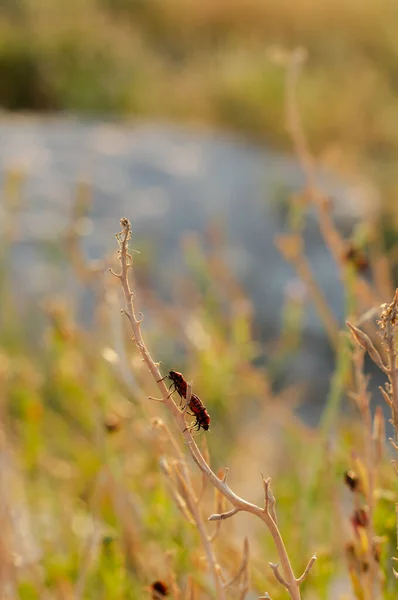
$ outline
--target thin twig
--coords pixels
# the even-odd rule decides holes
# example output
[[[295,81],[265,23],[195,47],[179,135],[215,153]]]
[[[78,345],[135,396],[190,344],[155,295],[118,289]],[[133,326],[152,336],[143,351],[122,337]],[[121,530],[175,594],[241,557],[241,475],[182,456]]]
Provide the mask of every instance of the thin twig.
[[[267,514],[272,518],[276,525],[278,525],[276,512],[275,508],[276,502],[275,497],[273,496],[270,484],[271,484],[271,478],[265,479],[262,473],[262,477],[264,492],[264,498],[265,496],[264,505],[264,509]]]
[[[241,509],[237,508],[234,508],[229,511],[219,514],[216,513],[209,516],[208,520],[211,521],[218,521],[225,520],[233,516],[238,513]]]
[[[279,564],[273,563],[270,562],[269,565],[273,571],[276,578],[289,592],[290,590],[289,585],[284,579],[280,573],[279,570]]]
[[[236,583],[242,575],[248,568],[249,554],[249,544],[247,536],[244,541],[244,546],[242,560],[238,570],[234,576],[229,581],[224,584],[225,589],[227,589]]]
[[[223,495],[221,494],[219,490],[215,489],[216,508],[217,510],[216,514],[220,514],[224,512],[225,499]],[[216,539],[219,534],[221,528],[222,520],[216,521],[216,525],[215,529],[213,533],[210,537],[210,541],[213,543]],[[202,472],[202,477],[207,481],[206,477]],[[207,465],[211,461],[206,460]],[[205,447],[207,450],[207,445]]]
[[[317,559],[316,555],[313,555],[309,561],[302,575],[297,580],[300,585],[308,576],[314,564]]]

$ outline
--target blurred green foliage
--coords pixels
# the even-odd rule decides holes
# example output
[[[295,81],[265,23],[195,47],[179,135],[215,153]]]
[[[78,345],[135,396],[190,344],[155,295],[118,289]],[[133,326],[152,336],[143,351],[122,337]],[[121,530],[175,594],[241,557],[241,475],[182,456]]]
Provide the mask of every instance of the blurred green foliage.
[[[290,50],[301,44],[309,50],[309,60],[298,90],[302,114],[311,145],[321,157],[344,169],[365,165],[392,194],[387,196],[386,208],[392,208],[398,140],[396,112],[398,40],[396,33],[398,9],[392,2],[292,0],[265,2],[261,0],[82,0],[6,0],[0,4],[0,104],[8,110],[64,110],[185,119],[228,128],[284,148],[290,145],[284,122],[285,71],[273,59],[272,45]],[[161,405],[146,400],[153,387],[126,334],[127,365],[133,364],[134,388],[129,387],[117,363],[106,358],[113,335],[108,321],[97,316],[90,331],[76,324],[76,307],[54,297],[23,312],[8,273],[13,237],[6,235],[0,247],[0,451],[9,458],[17,488],[3,486],[2,495],[24,516],[38,553],[19,550],[17,569],[10,568],[18,598],[70,598],[77,589],[83,598],[145,598],[145,587],[156,578],[170,580],[172,571],[183,590],[192,575],[203,598],[212,597],[212,588],[198,534],[175,506],[158,462],[172,450],[151,425],[152,418],[168,419]],[[344,546],[351,533],[349,520],[353,500],[343,488],[343,472],[350,467],[352,449],[364,453],[363,432],[358,422],[341,417],[339,409],[347,368],[347,344],[344,338],[321,428],[313,431],[297,421],[291,411],[300,396],[294,388],[274,398],[270,389],[280,364],[299,349],[301,306],[285,305],[285,330],[266,371],[257,359],[264,351],[254,338],[251,304],[214,253],[206,253],[196,239],[189,239],[184,247],[192,297],[187,300],[183,318],[159,304],[152,323],[145,321],[145,334],[156,359],[184,372],[200,392],[213,418],[208,440],[214,468],[231,466],[231,486],[250,500],[261,502],[260,470],[272,474],[281,530],[297,574],[315,550],[319,554],[314,574],[305,584],[305,597],[327,600],[329,586],[346,573]],[[380,497],[375,516],[376,534],[386,538],[382,553],[384,599],[396,598],[389,560],[396,548],[394,474],[387,460],[380,472]],[[275,600],[286,597],[264,565],[277,559],[269,534],[258,525],[250,524],[252,586],[259,594],[267,590]],[[223,569],[234,574],[246,530],[239,515],[222,528],[216,550]],[[396,225],[385,215],[386,249],[396,255]],[[214,511],[213,492],[206,490],[203,502],[204,517]],[[348,280],[347,308],[353,311],[353,274]],[[291,214],[293,228],[301,229],[303,214]],[[60,247],[56,256],[64,268],[68,258]],[[98,279],[98,287],[113,285],[108,280]]]
[[[249,0],[139,0],[72,0],[66,3],[61,0],[20,0],[0,3],[0,104],[6,109],[65,110],[184,119],[218,125],[286,148],[290,143],[284,124],[284,68],[274,63],[272,48],[281,47],[289,51],[301,45],[309,51],[309,59],[299,89],[300,103],[306,130],[314,150],[342,169],[365,165],[378,171],[381,181],[391,178],[398,151],[398,128],[395,116],[398,76],[397,5],[389,0],[329,0],[320,3],[316,0]]]
[[[123,374],[121,357],[112,350],[113,335],[109,311],[118,311],[118,306],[101,305],[90,330],[77,323],[71,296],[66,304],[56,292],[26,313],[17,303],[18,287],[12,287],[7,270],[13,246],[12,227],[2,251],[1,278],[3,316],[0,331],[0,450],[14,485],[5,486],[0,476],[1,507],[12,505],[24,522],[7,517],[11,533],[4,547],[12,552],[5,556],[3,573],[8,574],[19,599],[71,597],[133,599],[147,596],[146,586],[158,578],[171,582],[173,576],[184,591],[191,576],[201,599],[215,597],[198,532],[185,518],[173,501],[169,482],[160,468],[162,458],[174,455],[171,447],[152,419],[170,420],[162,406],[147,399],[154,387],[126,331],[124,364],[132,365],[133,387]],[[351,467],[351,451],[364,455],[366,442],[360,420],[341,416],[338,406],[347,367],[347,338],[343,337],[336,373],[321,427],[313,430],[295,418],[292,411],[300,395],[292,388],[274,398],[271,391],[273,360],[268,370],[256,361],[261,349],[254,337],[251,304],[222,261],[218,237],[213,235],[213,244],[201,245],[194,236],[185,240],[184,247],[189,279],[182,320],[178,307],[158,305],[150,320],[144,322],[145,337],[157,359],[184,372],[205,401],[212,418],[211,431],[198,437],[199,446],[208,443],[214,469],[230,465],[230,485],[249,500],[262,503],[260,471],[272,475],[280,528],[296,573],[302,572],[310,555],[316,551],[319,557],[313,574],[302,589],[307,598],[328,599],[330,586],[346,576],[345,546],[352,536],[349,520],[355,505],[343,482],[343,472]],[[233,574],[240,559],[243,536],[250,532],[252,587],[258,594],[268,590],[273,599],[281,600],[286,596],[264,564],[277,558],[268,532],[248,515],[239,515],[222,527],[215,549],[223,571]],[[387,459],[380,469],[375,531],[384,541],[380,561],[386,575],[383,581],[383,599],[395,598],[390,562],[395,546],[395,516],[394,473]],[[276,350],[279,361],[299,349],[300,310],[296,310],[293,324],[288,320]],[[214,491],[206,487],[201,506],[204,518],[214,511]],[[86,284],[100,290],[118,284],[109,276],[100,275]],[[21,324],[32,319],[43,323],[36,339]],[[31,541],[31,547],[13,549],[19,534]],[[61,244],[59,248],[60,268],[64,269],[69,257]],[[201,476],[193,469],[195,489],[201,489]],[[17,211],[10,211],[10,222],[18,219]],[[7,559],[14,565],[7,572]],[[176,347],[181,357],[176,365]]]

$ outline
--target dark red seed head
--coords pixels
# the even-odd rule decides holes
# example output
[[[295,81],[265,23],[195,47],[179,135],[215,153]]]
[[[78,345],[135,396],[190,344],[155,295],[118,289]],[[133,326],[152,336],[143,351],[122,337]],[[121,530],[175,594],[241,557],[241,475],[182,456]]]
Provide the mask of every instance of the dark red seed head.
[[[350,470],[351,471],[346,471],[344,474],[344,481],[351,491],[357,491],[359,486],[359,479],[357,475],[354,471]]]
[[[346,247],[344,255],[344,260],[348,263],[352,264],[358,271],[366,271],[369,267],[369,260],[367,256],[363,250],[357,246],[353,242],[349,242]]]
[[[157,599],[164,598],[162,597],[167,597],[169,593],[168,588],[168,586],[162,581],[158,580],[151,584],[150,589],[151,589],[153,593],[152,598]]]
[[[367,507],[361,507],[355,511],[351,519],[351,521],[355,529],[362,527],[362,528],[367,526],[369,522],[369,518],[368,511]]]

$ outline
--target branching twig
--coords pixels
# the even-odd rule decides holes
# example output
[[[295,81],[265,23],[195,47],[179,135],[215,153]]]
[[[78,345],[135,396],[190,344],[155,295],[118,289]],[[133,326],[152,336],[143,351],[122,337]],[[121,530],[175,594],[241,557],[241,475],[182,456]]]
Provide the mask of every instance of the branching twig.
[[[301,576],[298,580],[299,584],[301,584],[308,576],[312,567],[314,564],[317,558],[316,555],[313,555],[309,561],[305,569],[305,570]]]
[[[234,508],[229,511],[222,513],[218,514],[216,513],[211,515],[208,519],[210,521],[218,521],[225,520],[233,516],[242,510],[238,508]]]
[[[289,589],[289,585],[284,579],[280,573],[279,570],[279,564],[273,563],[270,562],[269,565],[273,571],[276,578],[288,591]]]
[[[212,547],[212,540],[207,533],[199,507],[199,503],[196,497],[188,468],[184,458],[174,437],[168,427],[162,421],[156,420],[156,426],[161,428],[165,431],[178,458],[171,467],[166,460],[162,458],[161,467],[167,476],[173,483],[171,487],[171,492],[178,507],[187,519],[189,523],[196,525],[211,569],[216,582],[217,597],[222,599],[225,597],[221,580],[222,574],[216,560]],[[191,387],[188,383],[187,397],[189,400],[191,393]],[[187,402],[183,412],[185,414],[188,403]]]
[[[132,258],[128,250],[128,245],[131,235],[131,227],[128,219],[124,218],[120,220],[122,231],[116,235],[119,245],[119,256],[121,264],[121,272],[113,274],[120,280],[125,300],[125,309],[122,311],[126,316],[131,326],[133,338],[142,356],[144,361],[158,386],[166,408],[170,411],[183,436],[193,460],[215,488],[219,490],[232,505],[236,512],[243,511],[251,513],[261,519],[269,529],[277,550],[283,575],[276,569],[284,586],[288,589],[291,600],[301,600],[299,582],[295,576],[279,529],[269,509],[261,508],[245,500],[234,493],[226,482],[226,474],[222,480],[214,473],[203,457],[190,431],[186,426],[185,417],[168,394],[167,388],[157,365],[153,360],[145,344],[141,330],[142,319],[137,319],[133,301],[134,295],[130,287],[128,276],[128,271],[132,266]],[[206,553],[212,560],[211,566],[218,591],[218,597],[222,597],[223,589],[220,593],[220,581],[214,558],[212,554],[210,540],[207,549],[205,546]]]
[[[337,349],[338,345],[338,339],[339,325],[328,303],[324,293],[316,281],[309,262],[304,254],[303,247],[303,239],[299,234],[293,235],[280,235],[275,238],[275,244],[284,259],[292,265],[301,281],[305,284],[314,303],[315,308],[324,324],[330,343],[333,348]]]
[[[275,509],[276,502],[275,498],[272,493],[271,487],[270,486],[271,482],[271,478],[265,479],[262,473],[263,486],[264,488],[264,509],[266,513],[268,513],[275,523],[277,525],[277,517]]]
[[[248,568],[249,554],[249,543],[246,537],[244,541],[244,546],[242,560],[241,564],[234,577],[224,584],[225,589],[227,589],[236,583]]]
[[[224,500],[224,496],[216,489],[215,491],[216,497],[216,503],[217,513],[215,514],[220,514],[225,511],[223,511]],[[217,537],[219,533],[221,528],[221,524],[222,520],[220,519],[216,521],[216,525],[215,529],[213,533],[210,537],[210,541],[213,543]],[[209,520],[211,520],[211,517],[209,517]],[[201,476],[205,477],[203,474]],[[207,463],[210,461],[206,461]]]
[[[343,280],[348,284],[344,260],[345,248],[345,242],[333,223],[331,215],[331,204],[319,188],[317,181],[316,168],[316,163],[310,149],[302,122],[297,95],[297,88],[300,75],[307,58],[307,51],[302,48],[296,48],[285,61],[286,69],[286,108],[287,128],[293,142],[295,153],[306,178],[306,191],[309,198],[318,211],[321,232],[326,244],[340,269]],[[376,305],[381,301],[368,282],[362,277],[357,276],[354,285],[357,301],[365,301],[368,306]]]

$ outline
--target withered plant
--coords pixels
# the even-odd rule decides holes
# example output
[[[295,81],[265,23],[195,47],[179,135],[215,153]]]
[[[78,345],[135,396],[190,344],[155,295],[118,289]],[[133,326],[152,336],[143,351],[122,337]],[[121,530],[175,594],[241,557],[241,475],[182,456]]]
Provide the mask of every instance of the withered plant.
[[[279,563],[269,563],[277,580],[287,591],[292,600],[301,600],[300,587],[308,575],[316,559],[315,555],[311,557],[304,572],[298,578],[294,573],[289,556],[279,529],[275,506],[276,502],[271,490],[271,480],[262,476],[264,495],[264,506],[260,507],[242,498],[231,489],[227,482],[227,468],[220,477],[210,467],[210,458],[201,452],[186,421],[186,417],[191,391],[189,387],[184,410],[180,408],[174,401],[166,385],[158,363],[153,359],[145,343],[141,328],[143,319],[142,313],[137,313],[135,305],[135,294],[131,287],[128,271],[134,266],[129,247],[131,236],[131,226],[128,218],[121,218],[121,231],[115,235],[119,245],[120,273],[110,270],[114,276],[119,279],[124,296],[125,306],[122,311],[126,317],[131,329],[132,338],[161,393],[160,401],[170,414],[183,439],[190,456],[202,473],[205,480],[211,483],[218,492],[219,511],[209,516],[209,521],[215,521],[219,523],[232,517],[240,512],[248,512],[260,518],[268,529],[273,539],[278,556]],[[248,591],[248,567],[249,541],[245,540],[242,562],[236,573],[230,579],[226,578],[214,552],[212,544],[213,539],[207,532],[199,506],[199,499],[195,493],[188,465],[178,443],[160,419],[156,421],[157,426],[166,431],[174,449],[175,459],[163,461],[162,468],[167,476],[176,503],[188,519],[193,521],[198,529],[212,575],[217,599],[224,600],[228,589],[238,581],[240,586],[240,598],[244,599]],[[232,508],[223,511],[223,499],[227,500]],[[263,598],[271,598],[267,593]]]

